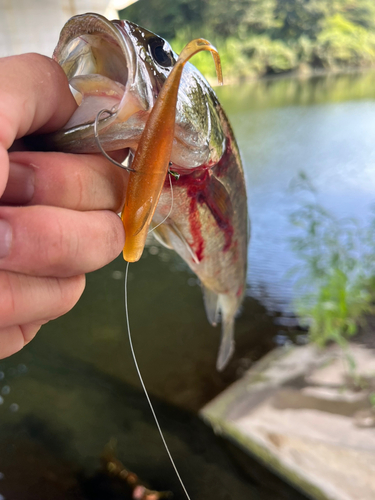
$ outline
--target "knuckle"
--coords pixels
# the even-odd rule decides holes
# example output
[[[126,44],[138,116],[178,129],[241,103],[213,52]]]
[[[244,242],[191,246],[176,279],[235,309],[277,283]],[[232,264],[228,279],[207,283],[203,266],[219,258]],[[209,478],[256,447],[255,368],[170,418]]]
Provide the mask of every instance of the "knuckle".
[[[57,80],[64,79],[66,78],[62,69],[57,62],[49,57],[36,53],[28,53],[26,54],[22,54],[18,56],[19,60],[23,64],[28,67],[32,67],[34,70],[31,74],[31,83],[35,86],[40,86],[44,79],[51,80],[52,84],[57,83]],[[39,76],[43,74],[43,78]]]
[[[77,190],[76,193],[76,207],[78,208],[82,207],[86,204],[84,203],[85,199],[86,188],[84,180],[82,177],[81,173],[77,173],[76,179],[76,183],[75,185]]]
[[[70,196],[74,195],[74,202],[72,199],[72,208],[76,210],[82,209],[87,205],[86,200],[86,193],[90,191],[90,186],[87,185],[87,174],[79,170],[75,172],[73,185],[74,187],[73,193],[70,191]]]
[[[73,264],[77,259],[80,252],[80,240],[76,232],[66,227],[66,224],[62,224],[60,220],[56,218],[52,236],[48,245],[43,241],[40,242],[40,248],[44,250],[46,262],[46,267],[53,273],[69,272]]]

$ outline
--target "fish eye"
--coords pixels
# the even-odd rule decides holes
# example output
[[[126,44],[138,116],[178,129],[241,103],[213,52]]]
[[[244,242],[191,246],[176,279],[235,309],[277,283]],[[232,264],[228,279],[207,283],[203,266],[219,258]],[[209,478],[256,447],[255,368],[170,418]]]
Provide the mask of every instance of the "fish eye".
[[[172,49],[166,41],[160,38],[155,37],[149,42],[149,46],[152,56],[156,63],[165,68],[173,66],[175,61],[174,60]]]

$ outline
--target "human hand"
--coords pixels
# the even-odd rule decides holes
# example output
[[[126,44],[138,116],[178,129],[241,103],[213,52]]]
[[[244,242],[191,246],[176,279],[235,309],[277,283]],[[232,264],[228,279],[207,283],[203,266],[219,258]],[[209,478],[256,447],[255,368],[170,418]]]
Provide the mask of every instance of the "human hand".
[[[128,173],[113,165],[101,155],[79,155],[22,151],[7,153],[15,140],[34,132],[50,132],[61,128],[68,120],[76,107],[63,71],[54,61],[35,53],[0,59],[0,358],[15,353],[34,337],[41,325],[64,314],[74,306],[82,293],[85,285],[85,273],[99,268],[113,260],[120,252],[124,243],[124,232],[120,218],[115,214],[121,210]],[[115,160],[124,160],[124,152],[119,152]]]

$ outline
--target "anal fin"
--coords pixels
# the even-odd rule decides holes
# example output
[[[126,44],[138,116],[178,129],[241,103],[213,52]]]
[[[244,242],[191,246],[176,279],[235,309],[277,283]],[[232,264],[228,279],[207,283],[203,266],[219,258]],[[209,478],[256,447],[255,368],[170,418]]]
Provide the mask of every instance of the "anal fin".
[[[225,368],[234,352],[235,345],[234,338],[234,332],[235,316],[239,305],[237,296],[226,294],[220,294],[218,297],[218,304],[221,315],[222,328],[221,341],[216,366],[217,370],[221,371]]]
[[[234,338],[234,317],[229,321],[223,321],[222,326],[222,334],[220,346],[216,364],[217,371],[221,371],[225,368],[234,352],[235,345]]]
[[[205,308],[207,317],[209,322],[212,326],[216,326],[218,322],[219,318],[219,306],[218,301],[219,297],[218,294],[209,289],[202,285],[202,288]]]

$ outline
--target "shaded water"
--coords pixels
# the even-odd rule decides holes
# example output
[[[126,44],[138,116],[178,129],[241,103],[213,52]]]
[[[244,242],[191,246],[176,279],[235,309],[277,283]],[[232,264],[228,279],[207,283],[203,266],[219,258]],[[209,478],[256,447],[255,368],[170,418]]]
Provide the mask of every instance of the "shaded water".
[[[196,411],[229,384],[256,360],[275,345],[275,338],[286,332],[273,320],[279,316],[269,308],[286,310],[293,288],[284,271],[296,261],[286,238],[291,231],[287,213],[299,204],[288,192],[288,187],[300,168],[312,174],[322,200],[338,213],[364,217],[373,198],[375,149],[375,98],[374,74],[368,73],[301,81],[284,79],[257,83],[236,89],[220,89],[220,96],[234,126],[245,162],[253,231],[250,252],[249,284],[251,288],[236,326],[237,350],[233,362],[222,375],[214,370],[220,331],[207,324],[200,290],[194,275],[170,252],[152,244],[139,263],[130,267],[129,290],[130,320],[139,363],[172,451],[193,499],[301,500],[306,498],[253,461],[217,438],[196,416]],[[123,298],[124,262],[119,258],[109,266],[88,276],[87,288],[80,302],[70,314],[45,326],[35,340],[20,353],[0,363],[0,494],[6,499],[38,500],[68,498],[127,498],[126,494],[95,473],[104,447],[113,438],[117,439],[117,454],[124,464],[156,488],[173,490],[177,499],[183,498],[145,402],[130,356],[125,330]]]

